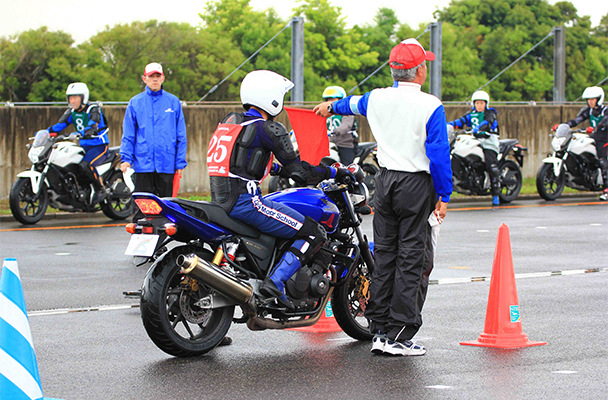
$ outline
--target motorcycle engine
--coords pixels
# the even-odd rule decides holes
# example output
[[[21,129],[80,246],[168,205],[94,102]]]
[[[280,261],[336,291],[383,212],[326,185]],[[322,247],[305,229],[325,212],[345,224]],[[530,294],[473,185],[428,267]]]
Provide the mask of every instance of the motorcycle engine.
[[[323,274],[307,266],[304,266],[286,282],[286,293],[294,305],[298,310],[308,310],[313,308],[316,304],[319,298],[328,292],[330,285],[329,279]]]

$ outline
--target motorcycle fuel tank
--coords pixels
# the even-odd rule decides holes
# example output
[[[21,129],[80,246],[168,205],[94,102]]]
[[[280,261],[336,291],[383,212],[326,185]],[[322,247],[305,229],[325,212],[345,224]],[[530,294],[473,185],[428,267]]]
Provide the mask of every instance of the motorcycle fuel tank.
[[[60,167],[65,167],[69,164],[78,164],[84,158],[85,152],[83,148],[73,143],[69,142],[61,142],[56,145],[57,147],[53,149],[49,159],[49,163],[56,165]]]
[[[474,156],[478,157],[482,160],[484,160],[484,154],[479,141],[470,135],[461,135],[457,137],[452,153],[452,154],[457,155],[463,158]]]
[[[292,188],[266,195],[265,199],[271,200],[285,205],[296,210],[305,216],[308,216],[323,225],[328,233],[334,233],[339,224],[340,214],[338,207],[321,190],[312,188]]]
[[[573,138],[568,147],[568,151],[575,154],[580,155],[586,152],[591,154],[595,157],[597,157],[597,151],[595,145],[595,140],[591,138],[585,134],[574,134]]]

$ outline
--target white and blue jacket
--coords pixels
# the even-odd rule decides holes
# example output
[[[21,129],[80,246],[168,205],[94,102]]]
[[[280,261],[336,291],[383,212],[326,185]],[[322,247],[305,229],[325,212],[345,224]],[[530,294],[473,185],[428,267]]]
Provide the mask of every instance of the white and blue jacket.
[[[183,169],[187,166],[186,156],[187,146],[186,125],[180,101],[176,96],[167,92],[162,89],[155,92],[146,87],[145,91],[131,98],[127,107],[123,123],[123,133],[120,150],[121,160],[130,164],[136,173],[149,173],[153,172],[174,174],[176,169]]]
[[[449,202],[453,187],[449,143],[447,135],[445,110],[440,100],[435,96],[422,92],[420,85],[410,82],[400,82],[393,87],[376,89],[361,96],[349,96],[332,104],[335,114],[366,116],[378,145],[378,159],[380,166],[390,170],[410,172],[426,172],[431,174],[436,194],[445,202]]]

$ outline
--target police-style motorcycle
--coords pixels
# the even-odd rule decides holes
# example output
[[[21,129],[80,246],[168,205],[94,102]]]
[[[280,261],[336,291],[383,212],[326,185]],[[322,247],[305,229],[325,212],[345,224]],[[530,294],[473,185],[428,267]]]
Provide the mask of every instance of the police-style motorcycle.
[[[589,191],[602,191],[605,178],[602,172],[601,163],[598,157],[594,139],[590,138],[583,130],[572,131],[568,124],[560,124],[556,130],[551,142],[553,153],[548,154],[547,158],[543,159],[543,163],[537,173],[536,184],[539,195],[547,201],[555,200],[561,195],[565,186],[578,190]]]
[[[447,125],[448,137],[450,142],[452,171],[453,175],[453,187],[456,192],[467,195],[489,195],[491,190],[491,178],[486,168],[485,157],[480,142],[473,136],[472,131],[455,131],[452,125]],[[520,192],[523,182],[523,178],[521,170],[523,166],[526,148],[520,145],[517,139],[500,139],[499,144],[499,152],[497,158],[499,172],[498,177],[500,191],[498,195],[501,203],[508,203],[516,199]],[[514,159],[508,158],[511,154]]]
[[[123,174],[120,169],[119,147],[110,148],[105,162],[96,168],[110,194],[101,204],[92,202],[94,191],[92,184],[88,182],[79,165],[85,154],[85,150],[70,140],[80,138],[80,134],[74,133],[68,136],[51,137],[49,131],[41,130],[36,133],[32,144],[27,145],[29,149],[28,156],[32,164],[31,169],[19,173],[10,193],[9,200],[10,209],[15,219],[23,224],[34,224],[41,220],[45,214],[48,206],[70,212],[95,212],[100,210],[111,219],[118,220],[125,219],[133,213],[133,204],[131,193],[134,187],[130,174]]]
[[[316,188],[293,188],[265,196],[276,202],[280,202],[321,223],[326,229],[328,236],[319,253],[324,252],[331,257],[330,265],[322,265],[313,259],[286,282],[286,294],[296,308],[292,311],[277,303],[275,299],[265,299],[258,290],[264,279],[290,245],[290,240],[273,237],[239,221],[231,219],[222,208],[209,202],[157,197],[147,193],[133,193],[134,200],[146,217],[135,224],[128,224],[126,228],[132,235],[126,254],[152,258],[154,262],[148,271],[141,290],[141,315],[146,332],[154,343],[165,352],[178,357],[197,356],[209,352],[221,342],[232,323],[244,323],[250,330],[283,329],[310,326],[318,321],[330,300],[336,320],[345,333],[358,340],[371,340],[368,321],[364,316],[369,294],[370,277],[374,264],[370,246],[360,227],[362,220],[357,210],[366,204],[368,194],[360,167],[351,165],[358,182],[346,178],[342,183],[331,180],[322,181]],[[235,317],[236,306],[243,311]]]

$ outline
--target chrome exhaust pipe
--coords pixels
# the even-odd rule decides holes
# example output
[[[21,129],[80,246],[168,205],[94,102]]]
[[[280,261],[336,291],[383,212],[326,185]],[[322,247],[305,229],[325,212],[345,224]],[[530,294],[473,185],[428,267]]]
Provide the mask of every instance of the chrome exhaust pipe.
[[[216,290],[225,296],[241,304],[249,303],[253,296],[253,288],[249,285],[239,279],[224,271],[214,264],[201,258],[194,254],[187,255],[179,255],[176,262],[181,268],[181,273],[185,274]]]

